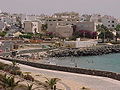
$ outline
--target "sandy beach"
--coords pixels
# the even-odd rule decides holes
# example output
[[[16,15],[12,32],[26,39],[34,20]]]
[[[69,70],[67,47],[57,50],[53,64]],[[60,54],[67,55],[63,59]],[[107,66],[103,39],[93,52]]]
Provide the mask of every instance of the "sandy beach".
[[[92,90],[119,90],[120,86],[120,81],[114,80],[109,78],[103,77],[94,76],[81,74],[70,73],[66,72],[56,71],[43,69],[35,68],[30,66],[19,64],[20,67],[23,72],[31,72],[35,74],[33,75],[38,74],[42,76],[40,77],[53,77],[60,78],[61,80],[61,81],[58,86],[59,87],[60,85],[61,89],[66,90],[80,90],[80,88],[84,86],[85,87],[91,88],[89,89]],[[0,62],[9,63],[11,62],[8,61],[0,60]],[[41,79],[41,80],[45,78],[39,78],[37,79]]]

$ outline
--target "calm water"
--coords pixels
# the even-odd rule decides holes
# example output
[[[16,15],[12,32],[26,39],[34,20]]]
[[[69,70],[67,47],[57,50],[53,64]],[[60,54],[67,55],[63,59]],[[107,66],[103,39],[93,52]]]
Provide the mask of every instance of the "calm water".
[[[75,67],[76,64],[78,66],[76,67],[87,68],[91,69],[104,70],[108,71],[119,72],[120,74],[120,53],[116,54],[111,54],[99,56],[88,56],[82,57],[84,56],[80,57],[69,57],[55,58],[50,58],[49,60],[51,64],[55,64],[59,65],[70,66]]]

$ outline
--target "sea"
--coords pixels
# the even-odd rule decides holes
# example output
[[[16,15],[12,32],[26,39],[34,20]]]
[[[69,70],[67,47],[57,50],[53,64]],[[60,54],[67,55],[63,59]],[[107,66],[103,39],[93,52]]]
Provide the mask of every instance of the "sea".
[[[48,58],[46,61],[50,63],[50,64],[63,66],[74,67],[78,67],[88,69],[98,70],[107,71],[115,72],[120,73],[120,53],[114,53],[116,54],[111,54],[96,56],[87,56],[73,57],[74,56],[68,57],[58,57]]]

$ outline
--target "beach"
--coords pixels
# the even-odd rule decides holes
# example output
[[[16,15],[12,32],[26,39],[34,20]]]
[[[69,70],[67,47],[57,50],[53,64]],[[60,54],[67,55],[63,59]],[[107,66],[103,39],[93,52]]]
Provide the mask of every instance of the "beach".
[[[58,71],[48,70],[44,69],[40,69],[25,65],[19,64],[20,67],[23,72],[30,72],[38,74],[49,77],[55,77],[60,78],[63,84],[62,83],[63,88],[66,88],[66,90],[81,90],[79,89],[83,86],[89,88],[91,89],[89,90],[119,90],[120,86],[120,81],[115,80],[113,79],[102,77],[88,75],[80,74],[71,73]],[[0,62],[9,63],[11,62],[8,61],[0,60]]]

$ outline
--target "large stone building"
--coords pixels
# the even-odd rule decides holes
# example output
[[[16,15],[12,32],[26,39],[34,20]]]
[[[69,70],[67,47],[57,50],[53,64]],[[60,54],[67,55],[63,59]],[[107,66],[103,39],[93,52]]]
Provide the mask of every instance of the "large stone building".
[[[55,30],[56,35],[59,35],[57,36],[67,38],[71,37],[73,33],[73,29],[71,25],[67,25],[63,26],[62,25],[58,25],[56,28],[56,32]]]
[[[79,30],[83,30],[96,31],[96,25],[98,25],[94,22],[78,22],[76,25],[76,30],[78,31]]]
[[[56,13],[50,17],[46,18],[46,23],[48,26],[48,27],[47,31],[50,32],[55,32],[57,35],[59,31],[59,33],[68,32],[68,31],[71,33],[72,32],[73,32],[72,26],[71,28],[71,25],[76,25],[76,23],[80,21],[80,18],[78,13],[72,12],[65,12],[63,13]],[[64,37],[62,36],[65,35],[65,37],[72,36],[70,35],[66,36],[66,35],[67,34],[63,34],[60,36]],[[70,30],[72,30],[72,31],[69,31]]]
[[[40,22],[36,21],[25,21],[24,24],[24,32],[37,33],[41,33],[41,28],[42,24]]]
[[[63,25],[61,26],[66,25],[74,25],[81,20],[80,19],[80,18],[78,13],[72,12],[66,12],[62,13],[56,13],[50,17],[46,18],[46,22],[48,26],[48,31],[50,32],[54,32],[58,24],[59,25]]]

